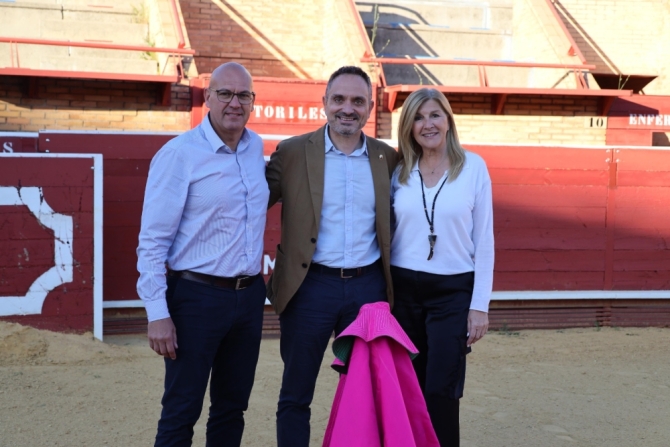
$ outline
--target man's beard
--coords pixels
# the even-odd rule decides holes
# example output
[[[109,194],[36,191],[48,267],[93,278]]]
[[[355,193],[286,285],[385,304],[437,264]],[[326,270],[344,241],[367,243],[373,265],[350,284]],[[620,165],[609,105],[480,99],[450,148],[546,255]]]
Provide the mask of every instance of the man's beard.
[[[357,113],[349,114],[340,114],[335,114],[335,124],[331,125],[334,131],[341,135],[346,136],[350,136],[355,134],[362,129],[360,122],[361,117]],[[353,118],[352,124],[355,123],[355,127],[346,126],[337,120],[340,118]]]

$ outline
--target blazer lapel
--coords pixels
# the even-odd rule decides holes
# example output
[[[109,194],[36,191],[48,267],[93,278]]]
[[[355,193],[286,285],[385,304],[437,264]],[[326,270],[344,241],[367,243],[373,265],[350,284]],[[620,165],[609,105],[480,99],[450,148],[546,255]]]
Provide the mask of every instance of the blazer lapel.
[[[305,152],[307,169],[307,173],[312,201],[314,215],[316,224],[316,228],[319,228],[323,200],[324,188],[325,164],[325,126],[314,132],[308,141],[305,146]]]
[[[387,161],[383,151],[370,139],[368,139],[368,149],[369,159],[373,180],[375,195],[375,205],[377,220],[377,231],[378,235],[386,233],[380,230],[380,225],[384,225],[384,219],[389,219],[390,213],[390,181]]]

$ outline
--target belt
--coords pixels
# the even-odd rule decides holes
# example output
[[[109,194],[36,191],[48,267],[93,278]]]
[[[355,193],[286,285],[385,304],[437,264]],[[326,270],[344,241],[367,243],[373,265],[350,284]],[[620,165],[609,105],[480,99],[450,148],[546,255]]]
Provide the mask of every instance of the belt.
[[[329,267],[321,264],[313,263],[309,266],[309,271],[328,275],[337,276],[343,279],[347,279],[361,276],[379,268],[380,264],[379,259],[373,263],[366,266],[355,268],[339,268]]]
[[[248,287],[258,278],[259,274],[252,276],[221,277],[189,271],[176,271],[168,270],[168,275],[196,282],[223,288],[238,290],[244,289]]]

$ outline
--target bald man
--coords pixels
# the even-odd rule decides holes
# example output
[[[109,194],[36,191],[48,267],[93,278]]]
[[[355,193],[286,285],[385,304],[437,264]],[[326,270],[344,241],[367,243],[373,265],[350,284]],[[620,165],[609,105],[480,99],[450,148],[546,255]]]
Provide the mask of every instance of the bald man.
[[[155,446],[191,446],[194,426],[200,415],[210,375],[210,406],[206,437],[208,447],[236,447],[240,445],[244,426],[243,412],[247,409],[259,353],[265,297],[265,286],[260,271],[269,190],[266,182],[262,140],[258,135],[245,127],[254,105],[253,83],[249,72],[239,64],[227,62],[214,71],[204,97],[209,113],[200,125],[168,142],[153,158],[147,181],[137,253],[139,277],[137,290],[145,305],[148,318],[148,336],[150,348],[165,358],[165,386]]]

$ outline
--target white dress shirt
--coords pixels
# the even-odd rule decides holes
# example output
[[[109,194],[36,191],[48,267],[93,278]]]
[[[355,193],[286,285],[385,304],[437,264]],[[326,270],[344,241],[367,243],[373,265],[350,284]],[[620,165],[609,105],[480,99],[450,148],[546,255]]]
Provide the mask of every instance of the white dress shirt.
[[[139,240],[137,266],[140,276],[137,286],[138,295],[144,301],[149,321],[167,318],[169,314],[165,297],[166,283],[166,262],[173,271],[187,270],[222,277],[234,277],[240,275],[254,275],[260,273],[269,190],[265,178],[265,167],[262,139],[255,133],[246,128],[235,152],[226,146],[213,129],[208,116],[200,125],[168,142],[152,159],[146,187]]]
[[[430,230],[424,210],[418,165],[413,166],[407,185],[401,185],[398,180],[399,168],[394,173],[391,187],[394,219],[391,249],[391,265],[412,270],[445,275],[451,275],[475,271],[475,278],[471,309],[487,312],[492,290],[494,259],[494,243],[491,181],[484,160],[477,154],[466,152],[466,161],[462,171],[456,180],[445,183],[435,202],[434,233],[437,237],[432,260],[427,260],[430,249],[428,238]],[[433,188],[425,188],[426,204],[430,216],[434,197],[443,181],[444,175]]]
[[[381,256],[377,240],[375,225],[376,219],[374,186],[365,136],[363,135],[363,146],[348,156],[336,148],[329,137],[327,125],[325,135],[325,167],[324,192],[319,230],[313,262],[336,268],[353,268],[362,267],[373,263]]]

